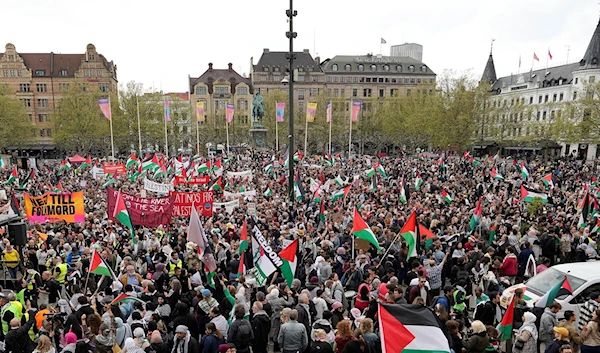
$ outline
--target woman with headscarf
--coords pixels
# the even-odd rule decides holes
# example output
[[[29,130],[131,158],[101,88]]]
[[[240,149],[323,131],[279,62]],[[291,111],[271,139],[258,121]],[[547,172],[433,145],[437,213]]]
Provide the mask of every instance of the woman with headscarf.
[[[351,316],[350,319],[352,323],[352,329],[353,331],[359,328],[361,319],[361,311],[357,308],[352,308],[350,311]]]
[[[164,272],[165,266],[163,263],[158,263],[156,266],[156,270],[153,275],[153,279],[155,282],[155,287],[158,292],[163,293],[167,292],[169,282],[169,278],[168,273]]]
[[[538,333],[536,325],[536,321],[537,317],[533,313],[529,312],[525,312],[522,317],[523,324],[519,329],[518,333],[515,339],[515,343],[513,345],[513,352],[519,351],[522,353],[537,353],[537,347]]]
[[[116,343],[122,348],[124,343],[127,338],[132,337],[132,334],[130,326],[128,324],[124,323],[122,319],[118,317],[117,317],[113,320],[115,321],[116,329]]]
[[[145,353],[145,351],[137,346],[135,340],[132,338],[127,338],[124,343],[123,353]]]
[[[95,336],[95,353],[113,353],[113,347],[116,341],[115,336],[115,329],[103,322],[100,326],[100,333]]]
[[[143,350],[145,350],[150,346],[150,342],[146,339],[146,336],[143,328],[139,327],[133,331],[135,345]]]
[[[75,353],[76,351],[77,337],[74,333],[70,332],[68,332],[65,336],[65,340],[66,344],[61,352],[62,353]],[[40,340],[41,338],[43,336],[40,336]]]

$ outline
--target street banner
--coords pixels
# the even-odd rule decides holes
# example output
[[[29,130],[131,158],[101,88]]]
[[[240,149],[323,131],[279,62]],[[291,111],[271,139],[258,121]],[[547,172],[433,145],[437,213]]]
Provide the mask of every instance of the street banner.
[[[103,166],[103,170],[104,174],[108,174],[125,175],[126,173],[126,169],[125,164],[121,163],[114,163],[104,162]]]
[[[96,166],[95,165],[92,169],[92,177],[96,179],[100,178],[104,178],[105,175],[104,172],[103,168],[100,168]]]
[[[81,222],[85,222],[85,217],[84,196],[82,191],[71,193],[47,193],[41,196],[35,197],[24,193],[25,209],[29,222],[39,222],[64,220],[69,223]]]
[[[173,190],[173,185],[169,184],[165,184],[159,183],[146,179],[144,179],[144,189],[147,191],[151,191],[151,192],[167,194],[171,191]]]
[[[196,176],[198,177],[187,178],[179,176],[175,176],[173,183],[175,185],[185,184],[196,185],[200,185],[207,184],[211,181],[209,176]]]
[[[226,175],[227,175],[228,178],[244,178],[249,177],[247,178],[252,179],[253,175],[251,170],[247,170],[245,171],[237,172],[227,171]]]
[[[235,193],[227,192],[229,191],[224,191],[224,197],[227,198],[231,198],[248,197],[252,197],[256,196],[256,190],[250,190],[248,191]]]
[[[200,192],[172,192],[171,195],[173,198],[173,207],[172,216],[188,217],[191,215],[192,205],[193,204],[200,215],[207,217],[213,216],[213,191],[202,191]]]
[[[276,105],[276,122],[284,122],[284,110],[285,112],[286,103],[284,102],[277,102]]]
[[[128,213],[134,226],[139,225],[141,226],[156,227],[160,225],[166,225],[170,224],[173,205],[172,197],[168,197],[150,198],[140,197],[121,192],[121,195],[125,202]],[[112,188],[107,188],[108,202],[108,210],[109,219],[115,221],[113,214],[116,202],[118,191]]]
[[[214,211],[219,210],[223,207],[225,207],[225,211],[230,214],[233,213],[234,209],[239,206],[239,199],[237,199],[232,201],[226,202],[216,203],[216,201],[213,205],[213,209]]]

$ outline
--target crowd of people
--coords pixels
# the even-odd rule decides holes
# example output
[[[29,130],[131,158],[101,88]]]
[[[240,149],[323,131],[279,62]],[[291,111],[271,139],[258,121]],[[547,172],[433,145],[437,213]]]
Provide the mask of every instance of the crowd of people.
[[[8,352],[45,352],[267,353],[382,353],[377,314],[379,303],[425,305],[436,313],[454,353],[478,353],[500,351],[561,353],[600,352],[600,293],[592,293],[578,315],[566,310],[563,322],[556,319],[561,304],[554,302],[540,314],[532,311],[525,301],[522,288],[515,291],[514,335],[509,344],[499,344],[497,327],[507,310],[500,303],[503,290],[530,277],[531,257],[537,274],[558,263],[593,261],[598,257],[595,212],[582,212],[581,204],[584,197],[594,205],[600,165],[567,159],[480,157],[452,154],[387,157],[359,156],[350,161],[334,156],[297,156],[293,202],[289,196],[285,155],[250,151],[210,161],[222,167],[199,171],[197,167],[208,161],[196,155],[163,161],[166,167],[185,165],[187,175],[209,175],[212,181],[204,185],[179,184],[173,188],[180,191],[214,190],[214,201],[227,202],[223,191],[238,193],[239,206],[232,209],[216,208],[212,217],[201,217],[209,248],[213,253],[218,270],[209,274],[198,253],[198,245],[187,241],[189,218],[173,217],[170,223],[154,228],[134,224],[134,234],[124,225],[108,218],[106,177],[94,178],[91,168],[39,161],[33,176],[29,170],[18,170],[19,181],[6,186],[9,204],[24,216],[23,193],[38,195],[59,190],[66,193],[83,190],[85,197],[85,222],[28,223],[26,246],[15,246],[5,230],[0,245],[6,281],[0,298],[3,348]],[[259,228],[273,250],[281,251],[290,240],[299,240],[298,261],[294,282],[288,283],[278,269],[262,287],[256,284],[252,263],[240,274],[240,238],[244,221]],[[139,161],[109,186],[125,193],[153,198],[160,195],[144,190],[143,178],[154,180],[152,173],[134,177]],[[418,222],[434,236],[417,240],[417,256],[410,257],[411,244],[399,232],[414,211]],[[381,252],[372,244],[356,241],[352,234],[354,208],[358,210],[377,238]],[[89,274],[92,254],[98,254],[115,275]],[[547,195],[548,202],[521,200],[521,186]],[[251,170],[251,175],[227,178],[227,171],[239,172]],[[5,185],[14,169],[5,168],[1,179]],[[156,182],[169,183],[175,174],[157,177]],[[473,213],[480,202],[482,213],[473,224]],[[238,190],[256,190],[255,196],[239,195]],[[248,216],[248,203],[252,202],[256,215]],[[225,186],[212,188],[220,176]],[[347,191],[342,198],[332,196],[341,190]],[[551,185],[541,180],[550,173]]]

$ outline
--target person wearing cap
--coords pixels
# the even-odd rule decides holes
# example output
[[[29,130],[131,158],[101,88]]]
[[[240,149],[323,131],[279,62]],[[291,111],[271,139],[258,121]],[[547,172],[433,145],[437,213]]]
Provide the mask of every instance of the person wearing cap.
[[[172,353],[193,353],[200,352],[200,347],[198,342],[196,338],[192,337],[189,330],[187,326],[183,325],[178,325],[175,329],[175,334],[173,348]]]
[[[553,341],[549,343],[543,352],[546,353],[560,353],[561,347],[566,345],[570,346],[569,337],[569,333],[567,329],[563,327],[553,327],[554,339]],[[540,353],[542,351],[540,345]]]
[[[547,346],[554,340],[555,334],[554,327],[559,325],[556,316],[556,315],[561,309],[561,305],[557,302],[555,302],[545,309],[541,317],[540,325],[539,329],[540,351],[544,351]],[[568,330],[564,329],[567,333],[567,340],[568,338]]]

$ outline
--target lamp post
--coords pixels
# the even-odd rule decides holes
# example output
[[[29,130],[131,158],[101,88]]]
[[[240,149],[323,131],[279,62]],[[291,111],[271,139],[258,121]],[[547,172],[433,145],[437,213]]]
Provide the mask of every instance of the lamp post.
[[[293,18],[297,15],[297,11],[293,11],[293,0],[290,0],[290,8],[286,12],[289,24],[289,30],[286,34],[286,36],[289,40],[289,51],[288,55],[289,63],[289,129],[288,136],[289,140],[288,147],[288,194],[290,202],[289,208],[290,210],[290,216],[293,209],[294,197],[294,189],[293,185],[294,181],[294,158],[293,160],[294,152],[294,119],[293,115],[294,105],[293,97],[294,93],[293,89],[294,85],[294,73],[293,64],[294,60],[293,45],[293,39],[297,37],[297,33],[293,31]]]

